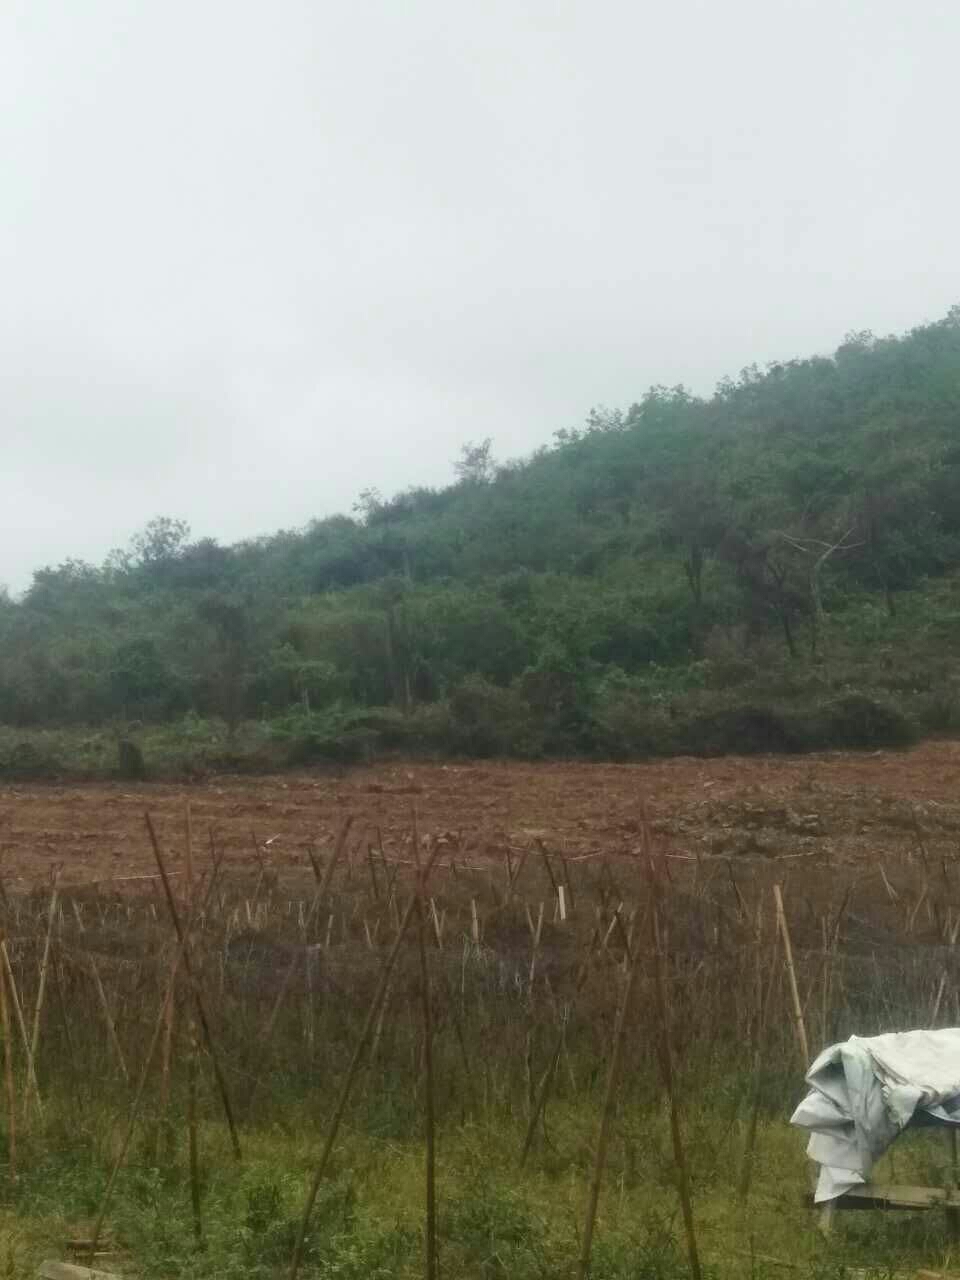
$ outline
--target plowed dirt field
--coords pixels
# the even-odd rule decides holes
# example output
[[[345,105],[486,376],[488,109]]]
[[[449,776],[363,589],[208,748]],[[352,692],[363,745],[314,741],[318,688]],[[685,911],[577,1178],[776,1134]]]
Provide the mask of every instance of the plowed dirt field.
[[[7,785],[0,789],[0,872],[8,889],[20,891],[45,880],[58,864],[64,884],[116,882],[118,889],[156,871],[143,820],[149,809],[173,860],[181,855],[186,799],[190,801],[195,845],[214,839],[231,864],[256,863],[256,847],[265,848],[278,871],[309,870],[307,849],[324,845],[348,814],[355,815],[355,830],[396,849],[403,844],[415,806],[422,832],[456,835],[473,860],[501,858],[504,846],[521,847],[535,839],[571,857],[634,848],[644,805],[667,850],[677,858],[798,859],[852,866],[861,861],[922,857],[957,857],[960,847],[960,743],[928,742],[909,752],[702,760],[686,758],[629,765],[484,763],[469,765],[394,765],[359,768],[339,776],[311,771],[256,778],[224,777],[198,784]]]

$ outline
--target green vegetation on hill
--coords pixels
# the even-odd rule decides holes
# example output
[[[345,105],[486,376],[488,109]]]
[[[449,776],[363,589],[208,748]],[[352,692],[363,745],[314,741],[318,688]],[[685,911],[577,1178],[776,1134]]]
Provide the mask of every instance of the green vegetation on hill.
[[[162,517],[99,568],[76,560],[38,571],[22,599],[0,603],[0,770],[37,773],[83,763],[85,745],[128,732],[133,721],[166,743],[161,766],[362,757],[378,751],[629,757],[680,751],[777,750],[905,743],[918,732],[948,732],[960,726],[960,574],[960,307],[898,339],[852,334],[834,354],[746,370],[707,398],[657,386],[626,411],[601,411],[522,462],[499,465],[487,441],[463,448],[457,482],[444,490],[412,489],[388,499],[366,490],[351,517],[339,516],[229,547],[191,538],[182,522]]]

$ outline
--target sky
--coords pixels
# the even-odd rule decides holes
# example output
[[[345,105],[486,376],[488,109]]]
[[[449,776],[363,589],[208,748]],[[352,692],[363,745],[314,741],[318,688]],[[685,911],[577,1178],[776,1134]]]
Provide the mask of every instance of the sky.
[[[0,24],[0,582],[21,591],[36,568],[72,557],[98,562],[159,513],[187,519],[195,535],[235,541],[350,509],[362,489],[446,484],[463,443],[491,436],[497,458],[517,458],[582,420],[593,406],[629,406],[652,383],[684,383],[702,394],[749,363],[832,351],[849,331],[898,332],[941,316],[960,299],[955,89],[960,7],[948,0],[402,0],[3,0]]]

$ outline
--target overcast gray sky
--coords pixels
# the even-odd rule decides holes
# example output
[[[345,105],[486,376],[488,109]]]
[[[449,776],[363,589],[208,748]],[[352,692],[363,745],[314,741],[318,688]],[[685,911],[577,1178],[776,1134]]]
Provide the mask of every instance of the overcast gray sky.
[[[897,331],[942,315],[960,296],[956,70],[960,47],[960,6],[951,0],[275,0],[5,0],[0,10],[0,418],[2,434],[0,581],[22,589],[33,568],[74,555],[97,561],[158,513],[187,518],[195,533],[232,541],[349,508],[361,488],[445,483],[462,442],[492,435],[498,457],[518,456],[583,418],[593,404],[626,405],[653,382],[684,382],[702,392],[748,363],[833,349],[849,329]]]

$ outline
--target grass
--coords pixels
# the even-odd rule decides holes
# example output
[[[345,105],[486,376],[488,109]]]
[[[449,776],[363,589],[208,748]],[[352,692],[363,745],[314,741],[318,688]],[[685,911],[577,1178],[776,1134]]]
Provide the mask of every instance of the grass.
[[[148,1076],[147,1102],[107,1214],[107,1231],[124,1267],[143,1277],[204,1276],[257,1280],[286,1275],[326,1126],[413,882],[408,843],[386,849],[375,897],[365,864],[368,831],[357,822],[338,864],[326,863],[327,896],[317,912],[304,910],[318,890],[307,867],[267,880],[269,851],[220,869],[192,938],[197,966],[240,1129],[244,1160],[234,1160],[207,1053],[202,1054],[198,1129],[204,1249],[194,1242],[188,1162],[185,985],[175,1026],[171,1101],[163,1110],[156,1063]],[[632,910],[647,901],[645,867],[629,848],[567,866],[576,890],[566,922],[554,917],[551,880],[541,857],[527,858],[507,894],[504,869],[474,848],[442,856],[429,890],[446,917],[445,944],[428,952],[433,1002],[440,1275],[475,1280],[542,1280],[575,1276]],[[783,870],[774,857],[742,860],[734,872],[724,857],[662,867],[665,971],[698,1245],[706,1277],[840,1277],[852,1266],[879,1278],[895,1267],[942,1264],[951,1248],[941,1215],[841,1214],[833,1238],[822,1241],[801,1201],[809,1177],[801,1135],[785,1123],[803,1087],[770,889]],[[88,963],[94,955],[131,1080],[139,1074],[173,956],[162,900],[62,887],[37,1063],[44,1112],[27,1104],[25,1061],[14,1029],[18,1129],[16,1181],[0,1166],[0,1275],[31,1276],[41,1257],[63,1257],[70,1237],[88,1237],[120,1146],[133,1091],[121,1078]],[[372,1049],[352,1091],[305,1240],[304,1277],[412,1277],[424,1275],[424,1074],[419,960],[413,935],[402,945]],[[785,890],[811,1044],[924,1022],[948,959],[943,945],[956,924],[957,851],[951,834],[930,834],[921,860],[907,847],[901,864],[886,863],[892,895],[868,866],[850,879],[850,909],[838,924],[836,950],[823,953],[846,890],[832,868],[807,867]],[[655,1058],[656,1001],[648,944],[638,915],[633,945],[641,948],[635,1005],[627,1023],[591,1264],[593,1280],[671,1280],[688,1275],[669,1117]],[[37,998],[49,896],[43,889],[3,907],[4,926],[28,1025]],[[894,1148],[881,1169],[900,1181],[940,1182],[947,1155],[935,1134],[915,1133]],[[519,1160],[534,1094],[562,1033],[559,1063],[527,1161]],[[745,1206],[735,1193],[754,1096],[760,1108],[753,1190]],[[960,1018],[952,986],[937,1008],[941,1025]],[[525,921],[548,907],[539,944]],[[760,1018],[757,991],[770,986],[767,1018]],[[7,1123],[2,1124],[0,1162],[9,1156]],[[484,943],[471,938],[476,904]]]
[[[286,1274],[316,1143],[316,1114],[294,1133],[248,1131],[244,1164],[234,1164],[220,1123],[211,1117],[201,1126],[205,1251],[193,1246],[185,1150],[161,1167],[140,1157],[121,1176],[111,1220],[113,1237],[138,1275],[257,1278]],[[522,1173],[517,1168],[516,1135],[502,1123],[446,1128],[439,1134],[440,1274],[490,1280],[573,1276],[588,1176],[583,1158],[596,1126],[595,1108],[564,1107],[551,1126],[563,1137],[550,1157]],[[707,1276],[841,1276],[845,1266],[888,1268],[938,1262],[950,1253],[940,1215],[842,1215],[832,1241],[822,1242],[799,1202],[807,1181],[800,1141],[778,1118],[769,1117],[760,1132],[755,1192],[746,1211],[736,1203],[726,1167],[702,1171],[694,1186],[699,1239]],[[337,1170],[320,1195],[306,1249],[305,1274],[335,1277],[415,1277],[423,1274],[422,1150],[414,1139],[391,1141],[353,1129],[345,1133],[337,1155]],[[597,1280],[670,1280],[689,1274],[678,1238],[678,1211],[666,1155],[669,1141],[665,1116],[660,1110],[621,1117],[600,1209],[592,1271]],[[0,1261],[13,1259],[12,1275],[32,1275],[40,1258],[63,1256],[64,1238],[82,1231],[96,1212],[107,1165],[90,1152],[103,1130],[91,1121],[73,1132],[74,1142],[48,1149],[57,1121],[31,1154],[19,1184],[0,1209]],[[935,1140],[910,1136],[896,1152],[899,1179],[924,1181],[937,1154]]]

